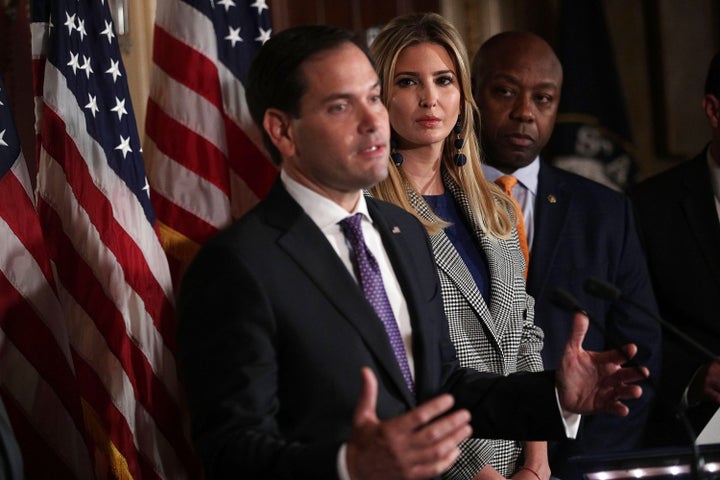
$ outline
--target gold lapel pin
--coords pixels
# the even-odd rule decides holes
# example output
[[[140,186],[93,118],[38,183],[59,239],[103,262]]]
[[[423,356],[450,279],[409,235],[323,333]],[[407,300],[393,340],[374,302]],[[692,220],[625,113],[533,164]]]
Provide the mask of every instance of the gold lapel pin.
[[[557,203],[557,200],[555,196],[551,194],[546,197],[549,203]]]

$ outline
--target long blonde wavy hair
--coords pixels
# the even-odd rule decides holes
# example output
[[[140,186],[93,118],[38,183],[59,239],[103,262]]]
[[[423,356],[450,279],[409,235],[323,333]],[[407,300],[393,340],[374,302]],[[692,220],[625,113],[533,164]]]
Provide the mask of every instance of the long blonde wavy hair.
[[[461,94],[461,113],[463,121],[461,137],[465,139],[463,150],[468,160],[464,167],[457,166],[454,161],[454,132],[450,133],[444,144],[442,156],[442,166],[458,184],[467,196],[471,209],[480,228],[487,234],[502,238],[509,237],[514,223],[507,212],[515,210],[514,204],[497,186],[486,181],[480,165],[482,154],[475,128],[475,120],[479,115],[471,90],[471,80],[467,51],[457,30],[442,16],[432,13],[398,16],[385,25],[369,47],[375,61],[382,88],[382,100],[389,109],[389,97],[393,84],[398,55],[407,47],[423,43],[434,43],[444,47],[454,61]],[[389,174],[387,178],[371,189],[371,193],[376,197],[399,205],[419,218],[430,234],[435,234],[447,226],[446,222],[435,216],[431,222],[422,218],[411,205],[407,192],[408,187],[418,192],[416,188],[405,175],[389,158]]]

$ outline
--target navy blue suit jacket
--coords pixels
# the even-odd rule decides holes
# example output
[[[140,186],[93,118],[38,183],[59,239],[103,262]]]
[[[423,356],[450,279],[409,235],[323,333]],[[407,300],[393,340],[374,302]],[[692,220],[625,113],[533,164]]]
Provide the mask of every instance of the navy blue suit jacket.
[[[558,287],[565,289],[578,299],[599,327],[591,323],[584,345],[586,349],[600,351],[631,342],[638,345],[637,361],[651,370],[652,377],[659,375],[661,342],[660,325],[649,316],[624,304],[600,300],[584,292],[583,285],[588,277],[595,276],[614,284],[624,293],[649,308],[657,310],[644,257],[635,228],[633,212],[629,201],[624,195],[592,181],[541,162],[535,209],[534,235],[528,275],[528,292],[536,298],[536,322],[545,332],[545,344],[542,353],[546,368],[557,368],[570,328],[571,315],[550,303],[549,292]],[[644,385],[644,393],[641,399],[629,403],[631,413],[626,417],[599,415],[585,418],[578,440],[567,440],[558,445],[551,445],[551,465],[554,475],[564,479],[574,477],[574,469],[565,461],[571,455],[638,448],[654,394],[654,389]]]
[[[629,193],[636,211],[639,234],[646,252],[652,280],[662,317],[716,354],[720,354],[720,324],[718,317],[720,310],[720,229],[705,151],[691,160],[638,184]],[[675,418],[675,410],[691,377],[699,367],[708,362],[705,358],[670,332],[663,336],[663,372],[661,380],[661,390],[665,402],[658,404],[648,436],[654,446],[687,445],[690,440],[686,430]],[[718,406],[709,403],[699,405],[687,412],[697,434]]]

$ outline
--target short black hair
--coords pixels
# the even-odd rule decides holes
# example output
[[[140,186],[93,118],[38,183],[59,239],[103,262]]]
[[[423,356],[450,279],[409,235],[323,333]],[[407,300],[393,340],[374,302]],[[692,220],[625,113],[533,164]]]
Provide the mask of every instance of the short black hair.
[[[705,94],[711,94],[719,98],[720,98],[720,52],[717,52],[713,57],[710,64],[705,82]]]
[[[300,100],[308,88],[300,68],[305,61],[319,53],[332,50],[346,43],[355,44],[370,58],[365,44],[350,30],[328,25],[308,25],[295,27],[282,31],[268,40],[258,52],[251,65],[246,84],[246,97],[251,116],[262,132],[263,141],[275,164],[279,165],[282,159],[279,152],[272,143],[262,124],[266,109],[276,108],[296,117],[300,114]]]

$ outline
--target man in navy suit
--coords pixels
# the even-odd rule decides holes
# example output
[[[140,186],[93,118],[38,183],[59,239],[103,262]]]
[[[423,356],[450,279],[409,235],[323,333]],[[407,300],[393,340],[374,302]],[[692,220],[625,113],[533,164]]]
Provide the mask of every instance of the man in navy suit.
[[[702,104],[711,132],[711,141],[702,152],[691,160],[638,184],[629,193],[636,211],[639,234],[647,255],[650,273],[662,317],[714,353],[720,353],[720,249],[720,222],[718,218],[720,191],[720,52],[711,61],[706,80]],[[688,445],[690,438],[684,426],[678,422],[675,415],[677,408],[688,408],[687,413],[696,435],[720,405],[720,364],[709,360],[669,332],[663,338],[663,370],[660,384],[662,393],[671,405],[659,405],[648,429],[648,438],[655,445]]]
[[[417,479],[437,476],[451,465],[459,454],[458,442],[470,436],[473,428],[481,436],[524,439],[563,438],[573,427],[562,420],[567,413],[606,412],[625,416],[629,409],[619,400],[639,397],[641,388],[630,384],[648,373],[619,367],[625,357],[619,352],[589,353],[581,347],[588,319],[578,313],[559,370],[502,377],[459,368],[441,302],[441,290],[429,241],[419,221],[399,207],[365,197],[361,192],[386,176],[390,150],[388,114],[381,100],[379,79],[365,51],[355,44],[352,32],[327,26],[304,26],[283,31],[264,44],[249,70],[246,95],[252,117],[263,130],[263,140],[282,171],[268,196],[239,221],[203,246],[185,274],[178,302],[178,361],[191,413],[193,437],[205,467],[205,478],[286,478]],[[401,341],[391,345],[386,327],[371,303],[386,295]],[[379,270],[384,287],[367,298],[357,279],[364,284],[369,270]],[[360,222],[360,231],[346,241],[341,225],[350,219]],[[629,344],[624,354],[635,355],[636,348]],[[368,263],[352,261],[361,252]]]
[[[600,325],[592,325],[585,339],[586,348],[607,349],[631,340],[639,346],[638,359],[655,373],[659,368],[661,334],[659,325],[650,316],[621,304],[600,300],[585,293],[582,286],[588,277],[594,276],[616,285],[625,293],[652,310],[656,308],[645,263],[633,222],[633,213],[626,197],[597,183],[541,162],[539,154],[550,138],[555,123],[562,85],[562,67],[551,47],[542,38],[527,32],[505,32],[492,37],[483,44],[474,59],[472,68],[474,95],[480,111],[481,138],[486,158],[485,175],[491,182],[504,175],[511,175],[519,179],[511,192],[523,213],[530,254],[527,282],[528,292],[536,299],[536,322],[546,334],[542,355],[546,368],[555,368],[559,364],[567,336],[567,320],[565,312],[550,302],[549,292],[558,287],[570,292]],[[552,474],[562,478],[572,478],[577,474],[567,459],[573,455],[636,448],[639,444],[654,392],[648,387],[642,399],[634,403],[630,416],[622,418],[600,415],[587,419],[580,432],[579,439],[549,446]]]

